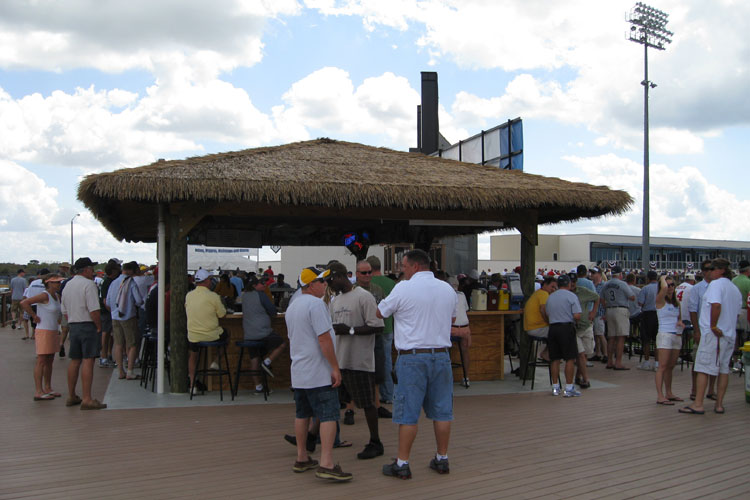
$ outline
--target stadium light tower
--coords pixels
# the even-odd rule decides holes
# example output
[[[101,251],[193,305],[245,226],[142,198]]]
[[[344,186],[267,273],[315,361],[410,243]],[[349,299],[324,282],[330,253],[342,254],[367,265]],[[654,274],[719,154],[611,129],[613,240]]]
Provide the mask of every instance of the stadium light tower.
[[[644,168],[643,201],[642,257],[642,265],[645,273],[649,268],[650,254],[649,229],[649,114],[648,110],[649,88],[656,88],[656,84],[648,79],[648,47],[660,50],[665,50],[665,45],[671,43],[672,32],[667,30],[668,14],[638,1],[627,17],[627,21],[631,24],[628,40],[644,45],[644,78],[641,84],[644,88]]]

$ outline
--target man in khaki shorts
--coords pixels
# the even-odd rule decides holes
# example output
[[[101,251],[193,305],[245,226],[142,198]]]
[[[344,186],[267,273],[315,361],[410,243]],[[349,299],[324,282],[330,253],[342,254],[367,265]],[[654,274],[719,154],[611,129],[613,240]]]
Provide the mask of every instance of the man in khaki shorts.
[[[620,266],[613,266],[612,271],[612,278],[604,284],[600,293],[600,297],[606,307],[606,318],[609,338],[608,347],[608,359],[607,368],[617,370],[630,370],[622,365],[622,359],[624,348],[624,340],[629,334],[630,326],[628,301],[634,301],[636,298],[629,286],[622,279],[622,270]]]
[[[576,337],[578,350],[577,369],[577,375],[575,380],[581,389],[585,389],[590,387],[590,383],[587,371],[587,357],[593,355],[594,351],[594,339],[593,326],[592,322],[599,306],[600,299],[598,294],[583,286],[577,287],[578,274],[571,272],[569,275],[571,283],[570,291],[576,295],[580,303],[582,311],[581,317],[576,323]],[[593,304],[592,308],[588,307]]]
[[[140,305],[144,303],[144,298],[133,278],[139,270],[137,263],[133,261],[123,264],[122,269],[123,273],[110,284],[106,299],[106,306],[111,310],[113,340],[114,338],[113,354],[119,370],[119,379],[135,380],[141,377],[134,374],[133,370],[140,338],[138,327],[137,311]],[[123,368],[123,347],[127,348],[128,364],[127,373]]]

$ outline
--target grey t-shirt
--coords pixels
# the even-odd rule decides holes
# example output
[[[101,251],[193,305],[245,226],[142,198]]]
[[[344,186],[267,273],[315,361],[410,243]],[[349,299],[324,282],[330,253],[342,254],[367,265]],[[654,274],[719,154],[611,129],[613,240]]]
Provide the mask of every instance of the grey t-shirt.
[[[329,307],[333,324],[342,323],[352,327],[357,327],[366,325],[372,327],[384,327],[383,320],[376,317],[377,307],[374,296],[364,288],[356,287],[350,291],[333,297]],[[375,335],[336,335],[336,348],[337,360],[341,369],[357,370],[371,372],[375,371],[374,353]]]
[[[574,314],[579,314],[582,312],[580,302],[574,293],[565,289],[560,289],[550,295],[545,305],[550,324],[557,323],[574,323]]]
[[[600,295],[604,303],[606,308],[615,307],[628,307],[629,297],[635,297],[629,286],[623,281],[617,278],[613,278],[604,284],[601,290]]]
[[[657,293],[658,286],[657,282],[652,282],[643,287],[640,292],[637,296],[637,303],[641,306],[641,310],[645,312],[652,311],[656,311],[655,300]]]
[[[293,388],[308,389],[331,385],[331,366],[325,358],[321,350],[318,339],[319,335],[328,335],[332,328],[331,320],[327,306],[321,299],[309,294],[301,293],[285,313],[285,317],[290,345],[291,369],[291,380]]]
[[[272,333],[271,320],[271,316],[276,316],[276,309],[265,294],[252,289],[243,293],[241,298],[243,318],[242,320],[244,339],[249,340],[259,340],[263,339]]]
[[[641,313],[641,308],[637,300],[632,301],[628,301],[628,305],[630,316],[631,318]],[[637,298],[641,291],[637,286],[633,285],[629,285],[630,289]]]
[[[27,282],[25,278],[20,276],[15,276],[10,282],[10,288],[12,293],[11,300],[18,301],[22,300],[24,291],[27,286]]]

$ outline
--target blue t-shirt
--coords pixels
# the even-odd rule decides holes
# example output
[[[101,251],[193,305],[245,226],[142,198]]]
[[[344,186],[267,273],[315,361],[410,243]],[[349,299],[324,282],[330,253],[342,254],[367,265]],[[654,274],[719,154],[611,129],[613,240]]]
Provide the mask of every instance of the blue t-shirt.
[[[574,314],[579,314],[582,312],[580,302],[574,293],[565,289],[559,289],[550,295],[545,306],[550,325],[556,323],[574,323]]]
[[[641,311],[647,312],[650,311],[656,311],[655,299],[657,294],[658,286],[657,282],[651,282],[645,286],[641,289],[637,299],[638,303],[641,307]]]

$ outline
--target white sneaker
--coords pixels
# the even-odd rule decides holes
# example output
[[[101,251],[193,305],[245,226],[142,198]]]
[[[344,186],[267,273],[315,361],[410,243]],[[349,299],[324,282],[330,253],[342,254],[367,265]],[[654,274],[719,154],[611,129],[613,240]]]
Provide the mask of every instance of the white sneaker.
[[[552,395],[555,396],[559,396],[560,394],[560,387],[557,387],[553,386],[552,391]]]
[[[468,389],[470,386],[470,382],[468,378],[463,378],[463,382],[462,385],[466,388]]]
[[[652,362],[652,363],[651,367],[652,371],[657,371],[659,366],[659,363],[657,362]]]
[[[581,392],[577,391],[575,388],[568,390],[567,388],[564,392],[563,397],[579,397],[581,396]]]
[[[586,362],[586,367],[593,367],[594,365],[594,363],[589,361]]]
[[[646,360],[648,361],[644,361],[639,365],[638,365],[637,369],[642,370],[650,371],[650,365],[649,367],[650,361]]]

